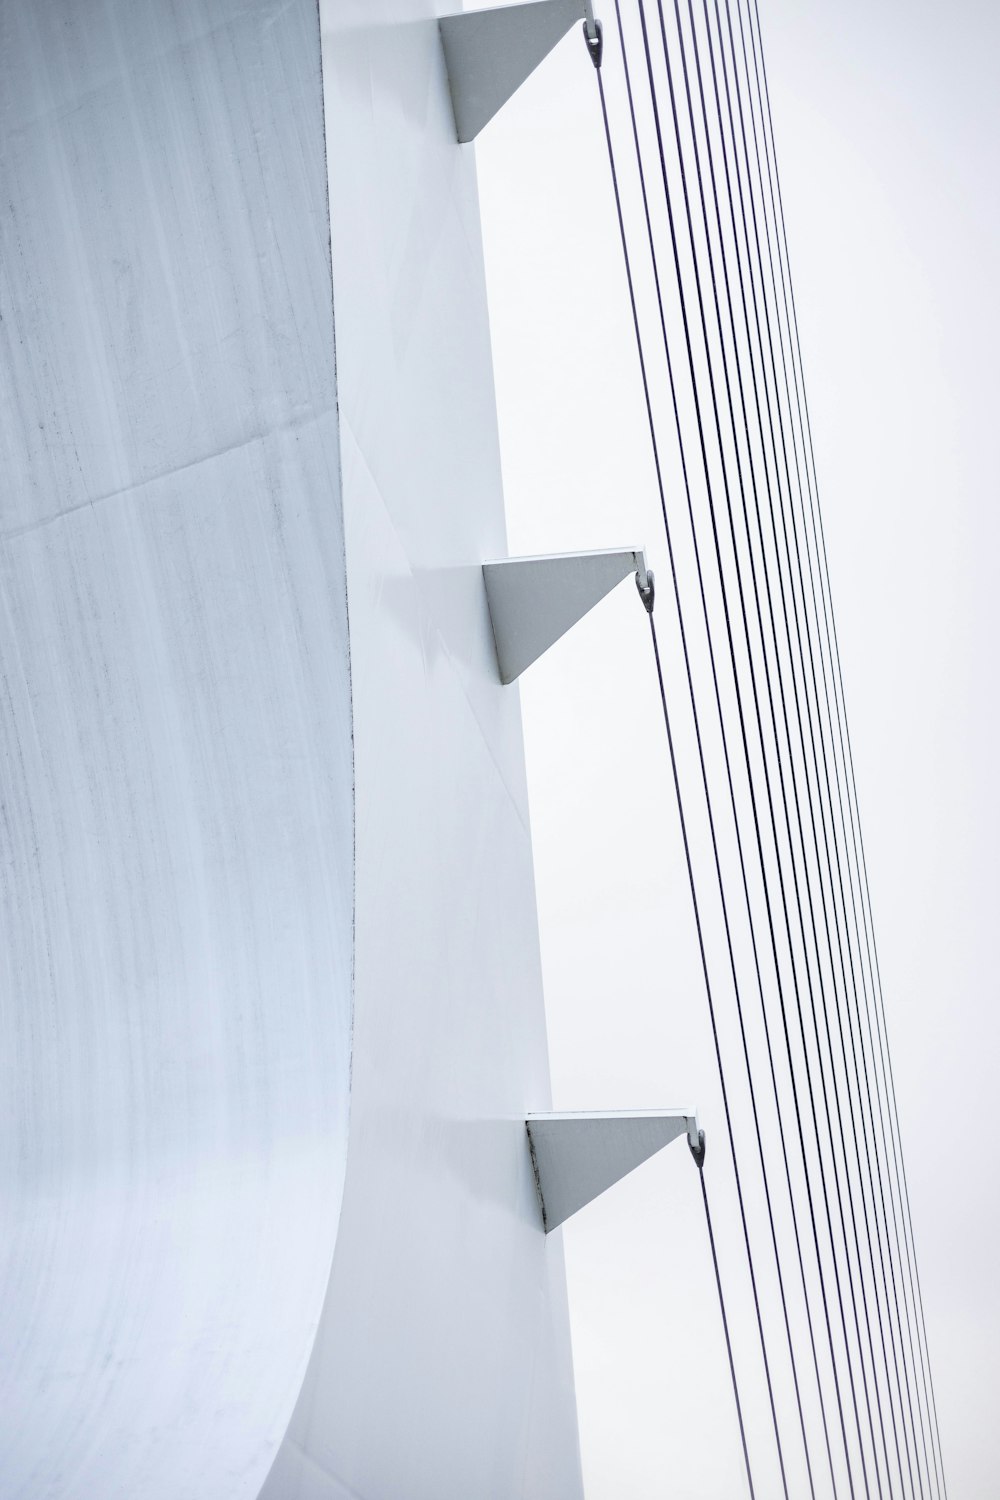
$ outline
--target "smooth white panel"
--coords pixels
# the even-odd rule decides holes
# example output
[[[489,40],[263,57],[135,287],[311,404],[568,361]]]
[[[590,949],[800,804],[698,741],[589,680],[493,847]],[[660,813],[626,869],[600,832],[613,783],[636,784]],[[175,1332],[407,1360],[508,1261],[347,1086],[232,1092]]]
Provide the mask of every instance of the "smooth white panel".
[[[609,551],[512,558],[484,564],[483,571],[500,676],[505,685],[512,682],[605,597],[627,575],[634,572],[637,584],[648,588],[644,552],[630,549],[626,551]]]
[[[530,1115],[526,1121],[541,1211],[547,1233],[553,1230],[681,1135],[687,1135],[689,1148],[700,1151],[698,1124],[694,1111],[660,1110],[581,1112],[552,1112]]]
[[[440,26],[458,140],[471,142],[578,19],[584,19],[583,0],[529,0],[528,4],[508,5],[456,13],[441,18]]]
[[[548,1107],[549,1086],[518,694],[500,686],[482,575],[483,560],[505,556],[506,546],[473,156],[456,144],[437,22],[415,3],[345,4],[321,5],[357,766],[357,842],[355,1036],[348,1177],[332,1277],[317,1346],[289,1435],[263,1493],[270,1500],[423,1500],[573,1497],[581,1487],[561,1242],[542,1232],[524,1126],[525,1112]]]
[[[0,527],[0,1214],[0,1491],[11,1500],[254,1496],[267,1472],[300,1388],[329,1273],[346,1155],[352,911],[352,754],[318,24],[312,3],[10,3],[0,5],[3,212],[0,216],[0,453],[4,482]]]

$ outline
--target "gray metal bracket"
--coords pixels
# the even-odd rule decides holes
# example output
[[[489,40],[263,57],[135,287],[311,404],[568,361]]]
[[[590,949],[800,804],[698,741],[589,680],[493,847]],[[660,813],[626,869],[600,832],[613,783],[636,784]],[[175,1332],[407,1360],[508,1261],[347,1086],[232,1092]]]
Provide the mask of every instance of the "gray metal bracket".
[[[598,37],[590,0],[533,0],[529,3],[455,14],[441,18],[439,22],[459,143],[472,141],[575,23],[584,19],[589,39]]]
[[[516,558],[483,564],[483,571],[501,680],[508,685],[575,624],[623,579],[635,573],[641,594],[648,593],[650,579],[643,549],[623,549]]]
[[[695,1110],[659,1110],[530,1114],[525,1122],[544,1229],[546,1234],[671,1142],[685,1134],[693,1153],[701,1149],[701,1139]]]

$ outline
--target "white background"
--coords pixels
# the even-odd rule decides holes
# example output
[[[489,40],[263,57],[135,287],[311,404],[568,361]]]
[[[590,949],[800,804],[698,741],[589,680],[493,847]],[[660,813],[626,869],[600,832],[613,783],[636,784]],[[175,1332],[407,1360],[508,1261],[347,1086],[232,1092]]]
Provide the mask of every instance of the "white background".
[[[766,3],[762,19],[856,764],[950,1496],[996,1494],[999,1309],[995,1272],[997,1150],[992,1111],[998,1032],[993,944],[997,895],[995,479],[998,218],[996,196],[998,21],[989,5]],[[536,875],[556,1108],[698,1103],[710,1137],[709,1169],[745,1382],[759,1396],[737,1225],[727,1201],[726,1151],[644,617],[625,585],[523,680]],[[646,543],[666,597],[666,573],[593,75],[577,35],[567,38],[477,144],[511,553]],[[678,1145],[566,1228],[584,1468],[590,1500],[642,1500],[649,1495],[726,1496],[739,1492],[740,1461],[694,1169]],[[778,1494],[761,1411],[751,1410],[762,1495]]]

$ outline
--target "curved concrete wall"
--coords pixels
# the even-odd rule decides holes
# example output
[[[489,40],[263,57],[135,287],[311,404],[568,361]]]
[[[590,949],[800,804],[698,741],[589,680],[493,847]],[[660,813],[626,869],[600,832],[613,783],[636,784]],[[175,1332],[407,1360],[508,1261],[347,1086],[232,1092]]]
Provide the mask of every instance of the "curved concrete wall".
[[[0,96],[4,115],[0,447],[7,483],[0,527],[0,751],[3,779],[0,1162],[0,1489],[19,1500],[250,1500],[576,1497],[581,1487],[561,1241],[542,1234],[523,1121],[548,1103],[548,1074],[518,694],[499,683],[480,565],[506,551],[474,159],[456,144],[436,20],[420,0],[322,1],[322,48],[315,0],[54,0],[38,7],[0,0]]]
[[[347,1185],[328,1298],[302,1397],[264,1493],[265,1500],[488,1500],[572,1500],[581,1484],[561,1235],[543,1235],[524,1128],[525,1112],[549,1107],[549,1079],[518,691],[500,686],[481,570],[483,560],[507,555],[474,153],[457,145],[438,29],[429,3],[411,0],[321,0],[324,77],[357,767],[355,1043]]]
[[[300,1389],[329,1274],[345,1164],[349,1072],[353,849],[351,723],[319,39],[314,1],[136,0],[0,2],[0,472],[0,1067],[0,1489],[7,1500],[221,1500],[258,1494]]]

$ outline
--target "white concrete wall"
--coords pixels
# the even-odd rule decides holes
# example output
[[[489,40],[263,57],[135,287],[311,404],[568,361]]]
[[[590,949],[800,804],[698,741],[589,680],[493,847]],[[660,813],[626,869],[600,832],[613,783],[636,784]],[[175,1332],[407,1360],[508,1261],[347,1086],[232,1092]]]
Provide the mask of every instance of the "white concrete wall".
[[[351,1134],[343,1214],[321,1331],[299,1406],[264,1495],[270,1500],[422,1500],[577,1496],[581,1489],[561,1237],[542,1235],[523,1126],[524,1112],[548,1107],[549,1087],[518,691],[500,687],[479,565],[507,552],[473,150],[457,146],[436,23],[421,0],[322,0],[323,52],[357,768],[356,965]]]
[[[313,0],[274,5],[243,0],[1,0],[0,16],[0,1054],[0,1491],[6,1500],[219,1500],[256,1496],[290,1417],[312,1344],[331,1264],[347,1143],[353,867],[351,722],[318,21]]]
[[[479,565],[506,550],[473,154],[455,144],[437,25],[421,4],[323,4],[322,43],[312,0],[197,0],[178,8],[159,0],[1,0],[0,453],[5,481],[0,516],[0,903],[0,1112],[0,1491],[21,1500],[271,1497],[574,1497],[581,1489],[561,1239],[542,1235],[524,1133],[524,1112],[547,1106],[549,1086],[518,694],[499,686]],[[357,772],[356,868],[351,733]],[[352,925],[356,932],[352,1077]]]

